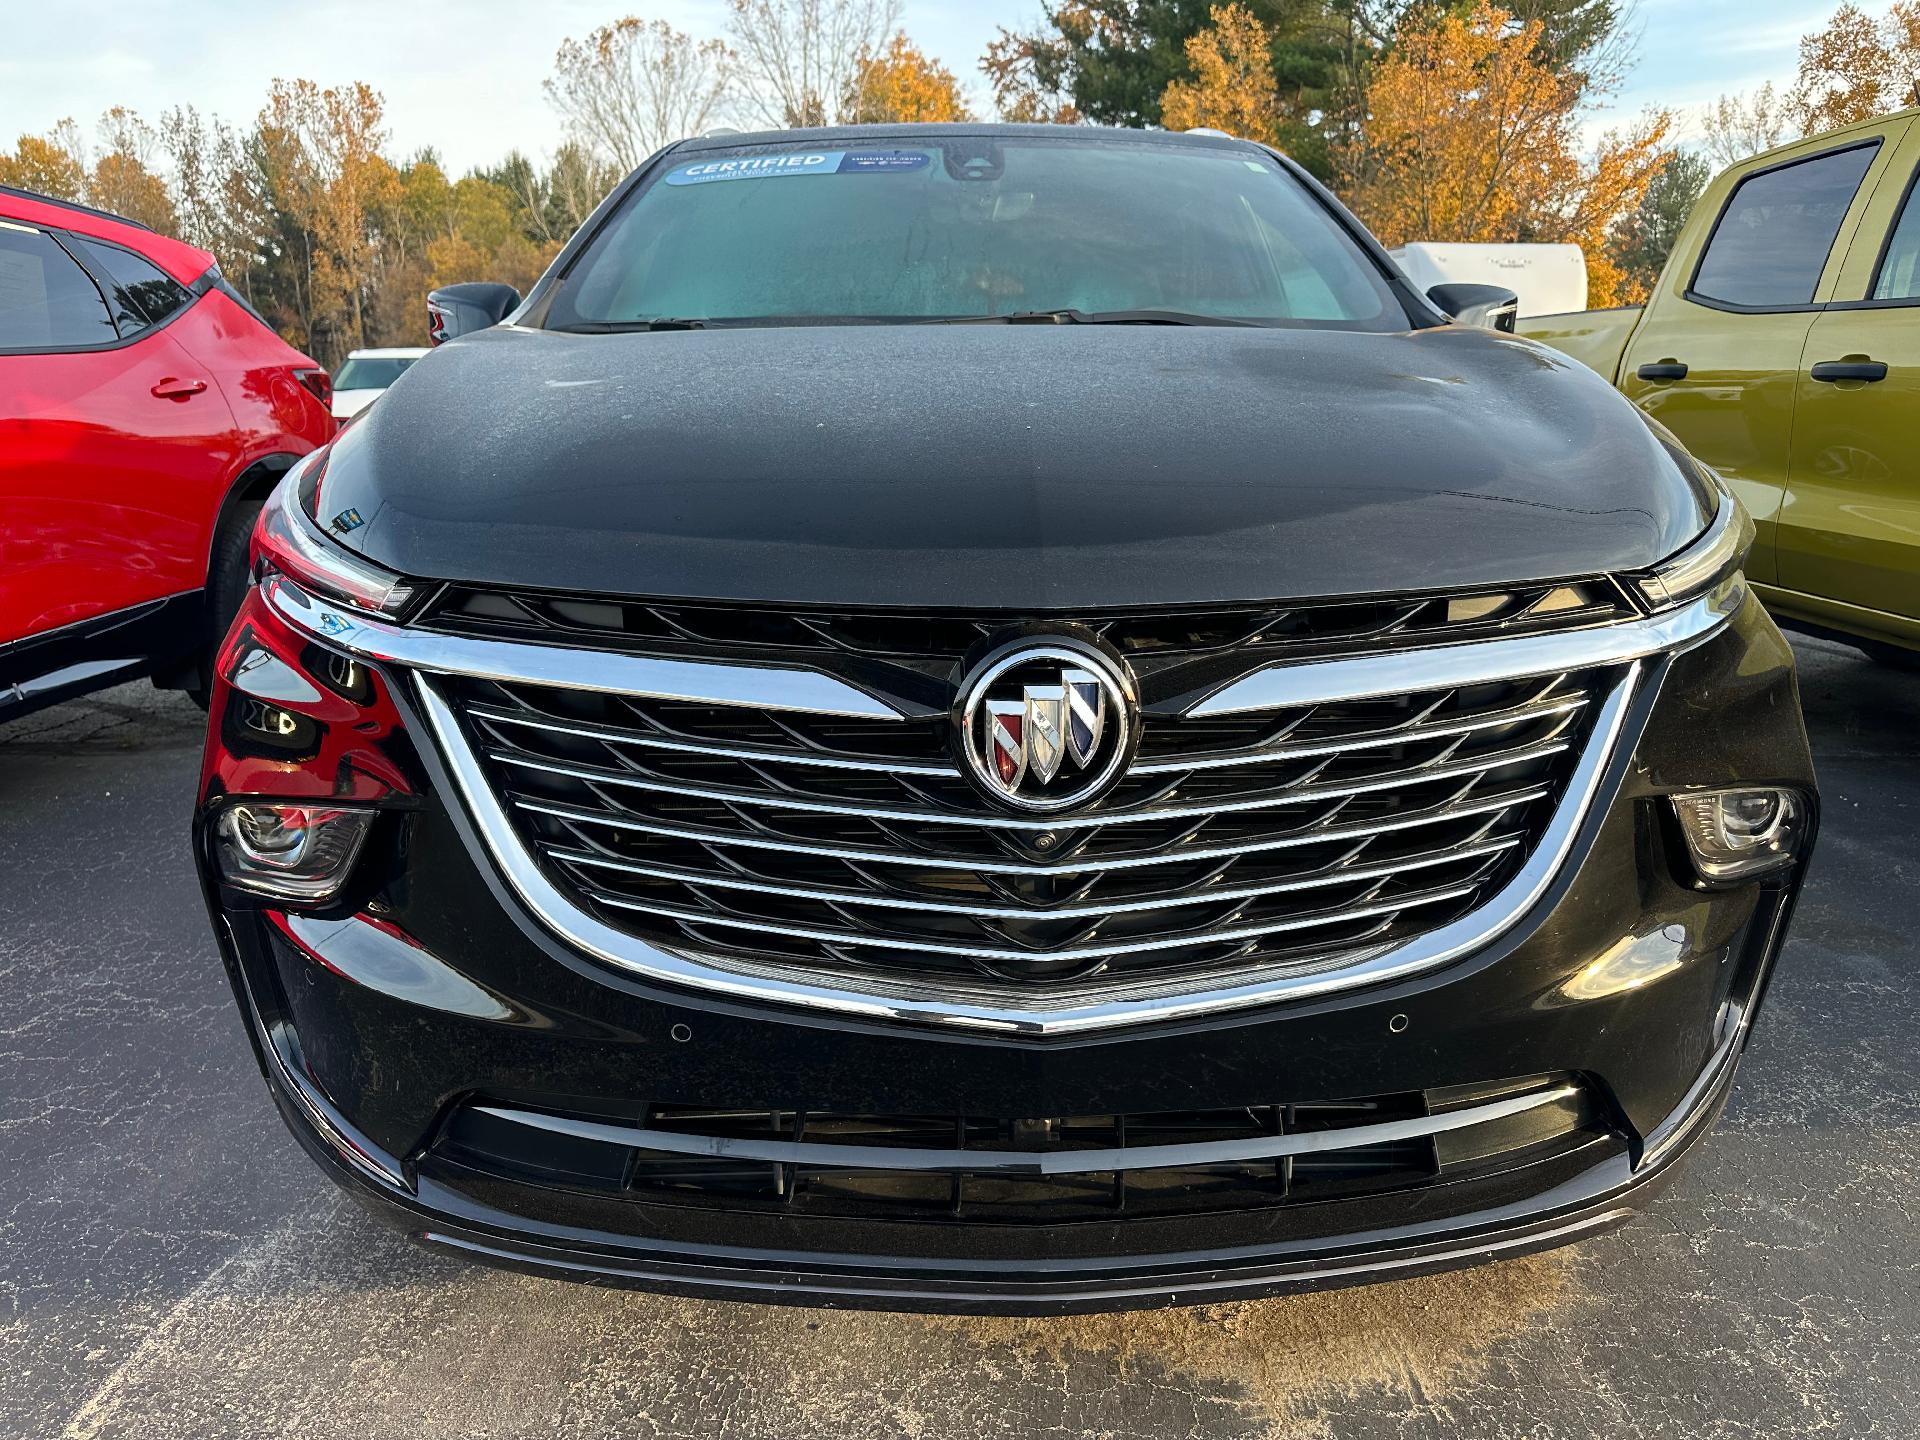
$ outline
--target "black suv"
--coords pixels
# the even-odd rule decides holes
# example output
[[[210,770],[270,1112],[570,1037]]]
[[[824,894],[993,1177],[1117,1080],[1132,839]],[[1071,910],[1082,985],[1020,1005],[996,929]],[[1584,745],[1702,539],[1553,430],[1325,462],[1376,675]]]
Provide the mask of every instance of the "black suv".
[[[1282,156],[1223,136],[979,126],[828,130],[693,140],[659,153],[612,194],[529,295],[468,290],[496,326],[452,338],[282,485],[255,538],[256,585],[222,651],[195,841],[220,942],[267,1079],[294,1134],[336,1179],[430,1243],[496,1262],[681,1291],[870,1306],[1033,1312],[1208,1300],[1411,1273],[1575,1241],[1641,1208],[1718,1114],[1781,941],[1813,838],[1817,802],[1789,652],[1740,576],[1751,526],[1722,486],[1593,372],[1492,327],[1513,297],[1455,286],[1423,297],[1334,199]]]

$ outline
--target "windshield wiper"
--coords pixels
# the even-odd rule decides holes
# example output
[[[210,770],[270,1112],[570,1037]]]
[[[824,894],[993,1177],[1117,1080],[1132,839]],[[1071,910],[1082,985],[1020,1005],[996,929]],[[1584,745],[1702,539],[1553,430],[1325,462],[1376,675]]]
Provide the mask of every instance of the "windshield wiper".
[[[661,317],[657,318],[626,321],[583,322],[555,328],[565,333],[600,334],[695,330],[707,328],[710,323],[705,319]]]
[[[1090,312],[1072,308],[1049,310],[1016,311],[1000,315],[949,317],[926,322],[940,324],[1053,324],[1170,325],[1252,327],[1261,325],[1258,321],[1163,309],[1132,309]]]

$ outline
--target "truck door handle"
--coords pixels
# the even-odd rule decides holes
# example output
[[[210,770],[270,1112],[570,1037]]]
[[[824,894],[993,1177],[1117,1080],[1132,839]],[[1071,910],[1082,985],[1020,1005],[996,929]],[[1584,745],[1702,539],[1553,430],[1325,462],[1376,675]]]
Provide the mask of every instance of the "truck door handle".
[[[1639,379],[1647,381],[1678,381],[1686,378],[1690,368],[1684,363],[1668,360],[1642,364],[1636,372]]]
[[[157,398],[184,400],[205,391],[208,387],[204,380],[165,377],[153,386],[150,393]]]
[[[1813,380],[1823,382],[1857,381],[1870,383],[1880,381],[1887,377],[1889,370],[1887,363],[1861,359],[1850,359],[1815,363],[1808,372]]]

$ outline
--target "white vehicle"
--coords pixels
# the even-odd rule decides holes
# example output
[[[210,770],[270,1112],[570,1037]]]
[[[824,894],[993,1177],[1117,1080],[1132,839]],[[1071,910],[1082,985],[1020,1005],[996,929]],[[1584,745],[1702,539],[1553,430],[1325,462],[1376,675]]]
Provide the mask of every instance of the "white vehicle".
[[[343,422],[361,411],[419,358],[429,353],[427,348],[398,347],[364,349],[351,352],[333,379],[332,413],[336,421]]]
[[[1496,244],[1419,242],[1407,244],[1390,252],[1394,260],[1423,293],[1434,285],[1446,283],[1475,283],[1501,286],[1519,295],[1518,315],[1524,317],[1586,310],[1588,286],[1583,250],[1576,244]]]

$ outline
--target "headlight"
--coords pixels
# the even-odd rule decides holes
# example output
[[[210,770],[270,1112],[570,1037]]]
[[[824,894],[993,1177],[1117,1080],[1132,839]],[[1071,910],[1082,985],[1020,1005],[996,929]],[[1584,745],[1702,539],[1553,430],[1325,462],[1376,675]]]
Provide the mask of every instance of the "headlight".
[[[396,575],[357,556],[327,538],[306,512],[303,497],[323,480],[328,453],[324,449],[294,467],[275,489],[263,510],[252,544],[256,578],[272,573],[282,574],[312,593],[357,609],[393,616],[399,614],[413,597],[413,587]]]
[[[1807,822],[1804,803],[1795,791],[1778,788],[1743,788],[1678,795],[1671,798],[1699,876],[1710,885],[1722,885],[1782,869],[1793,863]]]
[[[1719,508],[1705,531],[1692,543],[1631,582],[1653,610],[1671,609],[1738,577],[1756,535],[1752,522],[1732,492],[1719,488]]]
[[[374,811],[325,805],[250,800],[235,802],[221,812],[215,826],[216,855],[224,880],[240,889],[312,904],[330,899],[343,887],[372,825]]]

